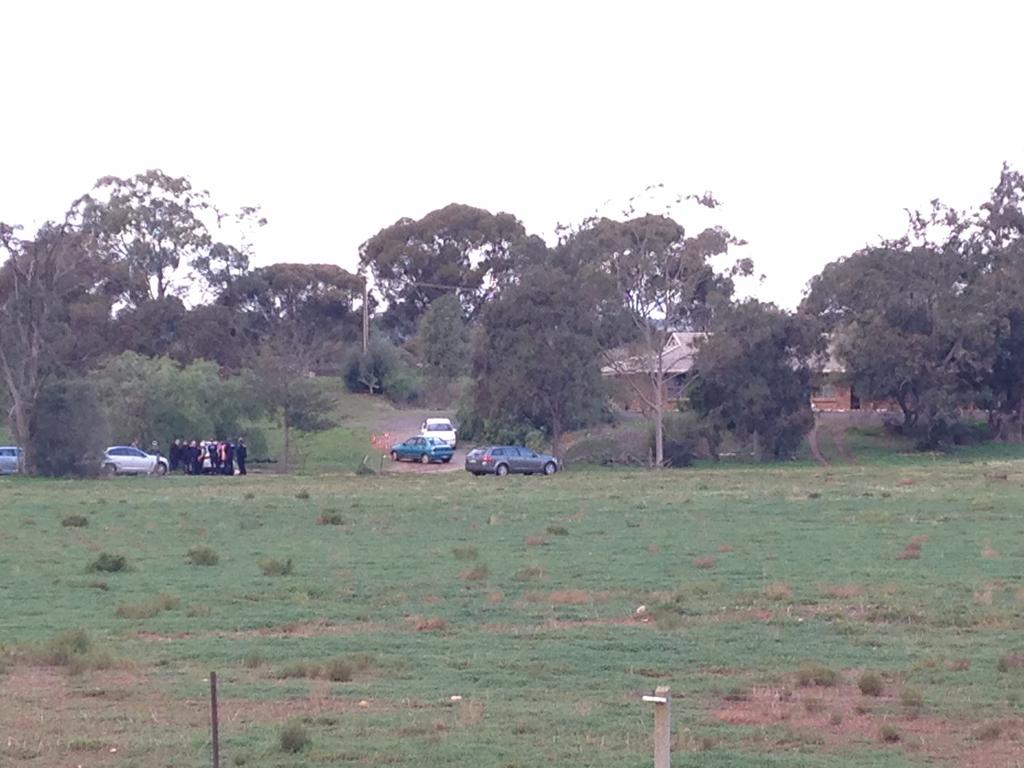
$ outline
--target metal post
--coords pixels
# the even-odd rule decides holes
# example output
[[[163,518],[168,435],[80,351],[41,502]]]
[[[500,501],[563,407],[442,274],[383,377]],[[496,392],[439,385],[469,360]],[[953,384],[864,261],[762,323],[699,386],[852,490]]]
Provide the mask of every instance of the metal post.
[[[654,768],[670,768],[671,758],[671,699],[670,688],[666,686],[660,686],[656,688],[653,696],[643,696],[643,701],[655,704],[654,745]]]
[[[219,768],[220,764],[219,743],[219,732],[216,672],[210,672],[209,678],[210,682],[211,716],[212,759],[213,768]]]

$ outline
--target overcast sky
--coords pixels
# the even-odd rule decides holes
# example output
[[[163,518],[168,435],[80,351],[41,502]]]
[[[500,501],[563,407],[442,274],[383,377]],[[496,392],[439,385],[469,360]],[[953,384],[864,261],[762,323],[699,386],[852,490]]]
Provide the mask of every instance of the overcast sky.
[[[102,175],[127,175],[153,168],[189,178],[222,205],[260,204],[270,222],[257,239],[257,262],[313,261],[355,266],[359,243],[402,216],[417,217],[453,201],[516,214],[529,230],[548,236],[557,222],[574,222],[601,207],[609,211],[652,182],[682,193],[712,190],[724,203],[716,220],[750,243],[743,251],[768,278],[748,291],[792,307],[809,279],[827,262],[904,228],[904,208],[924,207],[935,196],[962,207],[983,201],[1005,161],[1024,168],[1019,46],[1024,10],[1021,3],[861,2],[429,2],[289,3],[223,2],[34,2],[4,3],[1,35],[0,220],[32,227],[61,213]]]

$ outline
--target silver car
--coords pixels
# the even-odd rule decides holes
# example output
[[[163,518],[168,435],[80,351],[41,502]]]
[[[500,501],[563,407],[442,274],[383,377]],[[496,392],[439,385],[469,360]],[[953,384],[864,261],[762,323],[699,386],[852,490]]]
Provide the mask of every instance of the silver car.
[[[21,453],[21,449],[14,446],[0,446],[0,475],[11,474],[19,473],[19,461]]]
[[[132,446],[112,446],[105,450],[101,468],[104,474],[111,475],[120,474],[143,475],[163,475],[167,473],[169,465],[167,460],[162,456],[150,454]]]

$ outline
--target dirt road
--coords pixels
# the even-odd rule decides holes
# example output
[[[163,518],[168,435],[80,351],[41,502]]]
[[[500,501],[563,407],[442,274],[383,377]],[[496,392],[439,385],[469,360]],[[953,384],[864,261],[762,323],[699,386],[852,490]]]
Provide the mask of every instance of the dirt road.
[[[381,419],[378,423],[376,434],[387,436],[388,442],[393,444],[419,434],[422,423],[426,418],[454,418],[452,412],[425,410],[397,411]],[[463,471],[467,446],[460,443],[457,447],[451,461],[446,464],[434,463],[425,465],[417,462],[392,462],[385,459],[384,472],[408,472],[425,473]]]

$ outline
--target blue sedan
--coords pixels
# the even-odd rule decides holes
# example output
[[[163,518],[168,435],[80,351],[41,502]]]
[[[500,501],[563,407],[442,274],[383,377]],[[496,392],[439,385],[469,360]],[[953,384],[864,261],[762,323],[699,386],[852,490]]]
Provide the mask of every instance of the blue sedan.
[[[415,436],[393,446],[390,452],[390,456],[393,461],[409,460],[416,461],[426,464],[436,461],[447,463],[451,461],[453,454],[453,448],[444,441],[434,437],[424,436]]]

